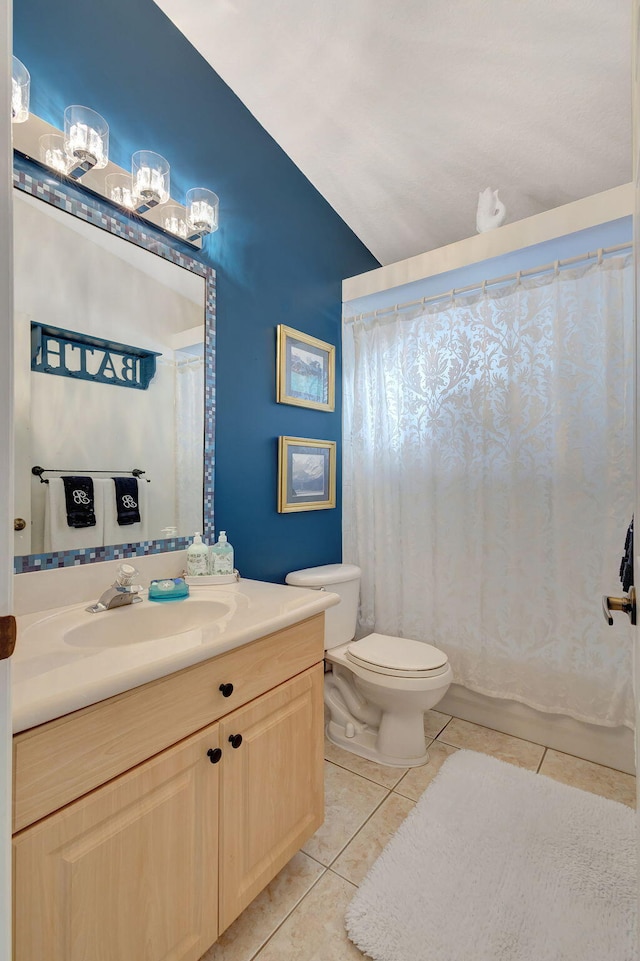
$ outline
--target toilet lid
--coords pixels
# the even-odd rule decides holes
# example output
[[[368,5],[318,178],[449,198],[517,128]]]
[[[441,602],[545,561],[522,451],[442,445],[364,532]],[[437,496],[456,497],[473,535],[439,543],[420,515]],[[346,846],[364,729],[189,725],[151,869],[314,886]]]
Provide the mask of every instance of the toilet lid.
[[[433,646],[417,641],[399,637],[377,634],[375,633],[348,645],[346,654],[347,658],[366,668],[375,669],[384,669],[390,672],[401,672],[405,675],[424,676],[431,672],[438,672],[447,664],[448,659],[445,653]]]

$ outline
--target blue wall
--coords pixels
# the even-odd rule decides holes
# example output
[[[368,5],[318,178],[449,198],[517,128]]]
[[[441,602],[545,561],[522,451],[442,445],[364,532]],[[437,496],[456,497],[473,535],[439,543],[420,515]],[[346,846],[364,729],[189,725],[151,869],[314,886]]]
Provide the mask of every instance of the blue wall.
[[[290,570],[341,559],[340,473],[338,474],[338,509],[279,515],[276,510],[277,482],[277,436],[284,435],[341,440],[340,358],[338,354],[335,414],[320,412],[275,403],[275,325],[283,323],[339,346],[341,314],[341,279],[377,267],[378,263],[223,82],[151,0],[14,0],[14,51],[32,73],[32,112],[60,128],[65,106],[80,102],[100,112],[110,124],[110,157],[117,164],[128,169],[134,149],[152,149],[167,157],[172,167],[172,196],[181,203],[190,186],[208,186],[221,197],[220,230],[206,240],[206,253],[218,274],[216,477],[215,530],[226,529],[236,552],[236,564],[244,576],[279,581]]]

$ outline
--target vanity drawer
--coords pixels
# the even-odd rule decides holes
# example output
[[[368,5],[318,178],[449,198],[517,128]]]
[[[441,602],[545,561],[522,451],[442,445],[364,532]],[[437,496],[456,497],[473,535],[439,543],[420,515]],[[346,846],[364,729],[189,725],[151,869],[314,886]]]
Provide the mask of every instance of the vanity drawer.
[[[322,660],[324,651],[324,617],[323,613],[214,658],[14,736],[14,777],[13,832],[18,831],[191,734]],[[222,684],[233,684],[233,693],[225,698],[219,689]]]

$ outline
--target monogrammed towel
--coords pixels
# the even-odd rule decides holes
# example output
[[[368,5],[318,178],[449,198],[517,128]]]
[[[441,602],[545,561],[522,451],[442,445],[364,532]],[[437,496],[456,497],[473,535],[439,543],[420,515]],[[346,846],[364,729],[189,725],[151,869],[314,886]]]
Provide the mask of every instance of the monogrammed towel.
[[[116,502],[117,522],[119,526],[126,526],[136,523],[140,523],[141,519],[139,507],[139,489],[138,478],[125,476],[123,477],[112,477],[115,487],[115,496]]]
[[[96,519],[95,526],[76,528],[68,526],[64,484],[61,477],[51,477],[46,488],[44,526],[44,551],[49,552],[98,547],[104,545],[104,493],[106,481],[93,478],[94,492],[94,502],[93,507]]]
[[[96,527],[96,518],[94,506],[94,488],[93,479],[89,476],[63,476],[63,480],[68,527],[79,528]]]
[[[139,543],[147,540],[151,529],[149,522],[148,489],[151,486],[144,481],[138,481],[137,488],[137,507],[139,514],[139,521],[134,520],[124,525],[120,524],[116,502],[114,479],[110,478],[106,480],[104,515],[104,545],[117,545],[127,543]],[[128,504],[132,503],[127,500]]]

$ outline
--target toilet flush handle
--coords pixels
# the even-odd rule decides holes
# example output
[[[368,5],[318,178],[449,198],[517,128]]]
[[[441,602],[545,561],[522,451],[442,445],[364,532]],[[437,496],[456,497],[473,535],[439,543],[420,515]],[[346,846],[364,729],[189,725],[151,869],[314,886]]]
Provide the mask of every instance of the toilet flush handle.
[[[603,614],[609,626],[613,625],[613,619],[610,612],[625,612],[629,617],[632,625],[636,625],[636,594],[634,586],[630,586],[629,594],[621,597],[614,597],[606,595],[602,595],[602,604]]]

